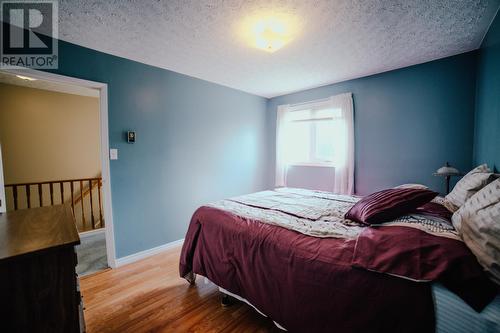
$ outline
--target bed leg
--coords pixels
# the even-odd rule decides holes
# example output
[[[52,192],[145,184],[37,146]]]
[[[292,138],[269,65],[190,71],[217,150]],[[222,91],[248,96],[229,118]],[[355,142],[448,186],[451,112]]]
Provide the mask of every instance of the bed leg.
[[[184,277],[189,283],[191,285],[195,285],[196,279],[196,274],[192,272],[189,273],[185,276]]]
[[[227,307],[233,305],[236,301],[237,300],[233,297],[224,293],[221,293],[221,304],[223,307]]]

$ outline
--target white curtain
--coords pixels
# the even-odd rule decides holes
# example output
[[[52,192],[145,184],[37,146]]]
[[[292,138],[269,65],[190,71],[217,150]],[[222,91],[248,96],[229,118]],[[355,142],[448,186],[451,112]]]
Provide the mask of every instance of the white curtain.
[[[333,96],[330,99],[331,107],[340,110],[339,120],[335,124],[340,135],[336,135],[334,144],[335,158],[334,162],[335,174],[334,187],[333,192],[340,194],[354,194],[354,113],[352,93],[344,93],[344,94]]]
[[[354,194],[354,115],[352,93],[345,93],[339,95],[333,96],[325,100],[311,102],[298,105],[284,105],[278,106],[277,115],[276,138],[276,172],[275,183],[277,187],[287,186],[287,178],[288,164],[286,159],[287,137],[285,129],[287,121],[287,117],[291,112],[302,109],[312,108],[331,109],[335,110],[334,114],[336,135],[333,143],[334,147],[334,160],[332,165],[335,169],[335,175],[333,192],[340,194]]]
[[[276,136],[276,171],[275,182],[277,187],[282,187],[286,186],[287,164],[285,160],[285,144],[286,146],[285,137],[285,133],[284,129],[286,121],[285,122],[288,105],[279,105],[277,111]]]

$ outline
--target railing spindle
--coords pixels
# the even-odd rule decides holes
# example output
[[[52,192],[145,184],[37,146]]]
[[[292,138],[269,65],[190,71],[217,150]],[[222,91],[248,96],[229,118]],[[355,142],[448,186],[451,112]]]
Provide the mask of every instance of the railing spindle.
[[[85,219],[84,208],[83,191],[83,182],[84,181],[80,180],[80,198],[81,206],[82,224],[83,228],[85,225]]]
[[[8,184],[4,185],[6,189],[12,188],[13,204],[13,209],[16,210],[27,207],[32,208],[35,204],[31,201],[33,193],[31,187],[35,186],[34,191],[38,191],[38,203],[41,208],[44,204],[44,184],[49,186],[50,201],[48,205],[55,205],[64,204],[66,191],[65,187],[65,183],[69,183],[71,192],[71,206],[73,214],[77,214],[75,206],[81,201],[81,223],[79,223],[79,231],[91,230],[104,227],[102,193],[102,178],[95,178],[86,178],[63,180],[55,180],[39,182],[24,183]],[[90,217],[86,215],[84,202],[89,194],[90,196],[89,200],[90,208]],[[75,196],[75,190],[78,191],[74,185],[79,182],[80,184],[80,194]],[[94,186],[97,187],[97,200],[99,201],[94,202]],[[98,204],[99,213],[95,212],[94,204]],[[22,198],[26,197],[26,206],[20,199],[20,195]],[[24,189],[25,193],[19,193],[19,188]],[[59,183],[59,195],[55,192]],[[90,222],[87,227],[86,217],[88,217]],[[60,202],[54,203],[58,199],[53,197],[60,197]],[[83,188],[86,183],[89,187],[87,189]]]
[[[50,186],[50,195],[51,205],[54,205],[53,190],[53,184],[51,181]]]
[[[95,223],[93,209],[93,205],[92,188],[92,180],[89,180],[90,202],[90,210],[91,218],[92,228],[95,229]]]
[[[17,210],[18,208],[18,203],[17,198],[18,200],[17,186],[13,186],[13,190],[14,206],[14,210]]]
[[[42,207],[43,203],[43,191],[42,184],[38,184],[38,188],[39,202],[39,206]]]
[[[31,204],[30,200],[31,196],[31,192],[30,185],[25,185],[25,192],[27,200],[27,207],[28,209],[31,208]]]
[[[98,184],[98,195],[99,213],[100,223],[101,227],[104,227],[104,225],[102,217],[102,213],[101,196],[101,180],[99,179],[97,180]]]
[[[74,186],[73,181],[70,182],[71,198],[71,203],[73,214],[74,215],[75,215],[74,204]]]

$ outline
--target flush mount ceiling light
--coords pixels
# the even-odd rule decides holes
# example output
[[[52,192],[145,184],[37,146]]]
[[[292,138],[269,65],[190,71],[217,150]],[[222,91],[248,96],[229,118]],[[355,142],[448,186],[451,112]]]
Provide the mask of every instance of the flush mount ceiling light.
[[[249,17],[243,20],[240,29],[240,33],[248,45],[269,52],[275,52],[290,42],[297,35],[298,25],[297,19],[289,15],[278,15],[265,15]]]
[[[18,75],[16,75],[17,78],[28,81],[36,81],[37,79],[29,77]]]

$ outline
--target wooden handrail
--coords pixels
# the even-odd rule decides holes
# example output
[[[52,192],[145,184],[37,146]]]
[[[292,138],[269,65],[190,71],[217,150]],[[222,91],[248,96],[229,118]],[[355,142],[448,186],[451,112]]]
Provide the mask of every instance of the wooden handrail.
[[[79,180],[80,184],[80,195],[77,199],[73,201],[73,206],[81,202],[83,206],[82,200],[90,194],[91,218],[90,216],[91,221],[92,229],[96,229],[95,224],[95,220],[93,212],[93,203],[92,190],[96,186],[98,186],[99,206],[99,213],[100,221],[102,221],[102,214],[100,198],[101,192],[100,194],[100,189],[102,185],[102,178],[96,178],[94,179],[88,179],[89,185],[82,193],[83,185],[83,180]],[[85,224],[85,216],[82,208],[82,220]]]
[[[69,183],[71,195],[70,199],[71,203],[72,211],[78,221],[79,220],[75,213],[75,206],[80,203],[81,207],[81,226],[82,232],[88,230],[86,221],[84,199],[87,195],[91,198],[87,201],[90,205],[89,209],[90,216],[88,217],[91,225],[90,230],[104,227],[104,223],[102,211],[101,193],[102,181],[102,177],[95,177],[93,178],[85,178],[58,180],[36,182],[14,183],[6,184],[5,189],[12,188],[13,207],[14,211],[22,208],[43,207],[44,201],[44,185],[49,185],[48,192],[45,193],[50,195],[49,205],[56,205],[65,203],[65,184]],[[94,204],[98,204],[99,220],[94,216]],[[32,199],[32,193],[38,192],[38,202],[34,203]],[[93,191],[97,185],[97,190],[98,202],[94,202]],[[76,191],[74,183],[80,184],[78,185],[79,196],[75,198],[74,192]],[[21,198],[26,199],[24,207],[19,207]],[[88,184],[85,189],[83,184]],[[59,195],[59,201],[55,196]],[[22,190],[24,187],[24,196]]]
[[[102,181],[102,177],[95,177],[91,178],[86,178],[70,179],[58,180],[46,181],[38,182],[18,183],[6,184],[5,187],[19,186],[34,185],[42,184],[58,183],[62,182],[64,183],[68,182],[87,181],[92,180],[96,180],[98,179]]]
[[[90,179],[87,181],[92,181],[97,180],[97,181],[93,183],[92,188],[87,187],[83,192],[83,194],[82,192],[83,198],[87,196],[90,193],[92,189],[99,185],[100,188],[102,185],[102,181],[100,178],[96,178],[94,179]],[[78,196],[74,201],[74,205],[75,204],[79,203],[82,199],[82,196]]]

